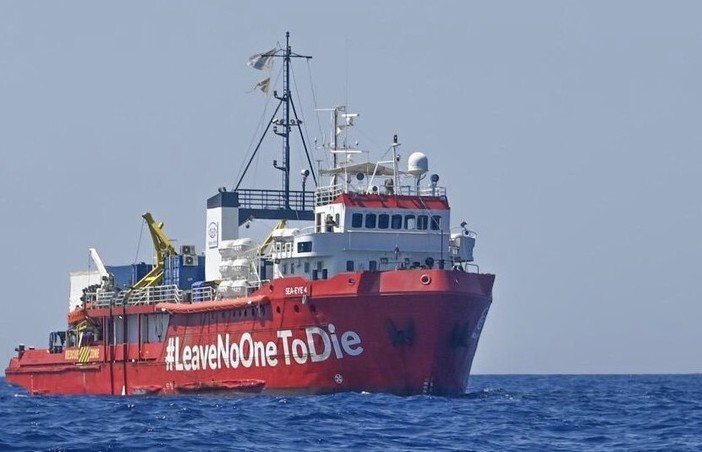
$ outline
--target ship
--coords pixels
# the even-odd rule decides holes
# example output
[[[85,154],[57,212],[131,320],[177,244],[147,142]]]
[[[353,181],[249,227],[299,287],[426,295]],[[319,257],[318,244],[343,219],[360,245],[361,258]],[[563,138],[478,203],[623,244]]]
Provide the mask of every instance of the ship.
[[[243,178],[263,140],[259,141],[237,184],[230,189],[221,186],[207,201],[203,251],[198,254],[194,245],[176,246],[150,212],[143,215],[154,245],[154,264],[105,265],[94,247],[89,251],[96,268],[72,273],[66,328],[50,332],[46,349],[19,344],[5,371],[6,381],[32,394],[165,395],[213,393],[302,395],[344,392],[378,392],[402,395],[460,395],[465,393],[472,363],[491,303],[494,274],[482,273],[472,257],[477,237],[464,220],[453,227],[446,187],[440,186],[438,174],[429,174],[429,159],[423,152],[413,152],[404,161],[396,134],[380,160],[374,161],[343,139],[358,116],[343,105],[328,109],[331,131],[323,146],[332,160],[326,169],[314,168],[290,89],[290,63],[312,58],[292,52],[288,32],[284,46],[252,57],[248,64],[256,70],[269,66],[272,61],[282,61],[282,91],[272,92],[278,105],[262,135],[271,131],[282,138],[282,160],[272,165],[282,173],[282,189],[242,189]],[[302,170],[302,190],[290,190],[290,143],[298,130],[309,168]],[[240,235],[256,219],[278,221],[266,237],[258,240]],[[310,177],[316,187],[305,189]],[[269,81],[256,86],[267,89]]]

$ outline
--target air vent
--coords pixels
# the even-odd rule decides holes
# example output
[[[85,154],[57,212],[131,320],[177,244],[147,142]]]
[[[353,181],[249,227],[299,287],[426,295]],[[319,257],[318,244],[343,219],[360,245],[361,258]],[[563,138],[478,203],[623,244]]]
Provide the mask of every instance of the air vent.
[[[184,255],[183,258],[183,266],[197,266],[198,264],[198,256],[194,255]]]

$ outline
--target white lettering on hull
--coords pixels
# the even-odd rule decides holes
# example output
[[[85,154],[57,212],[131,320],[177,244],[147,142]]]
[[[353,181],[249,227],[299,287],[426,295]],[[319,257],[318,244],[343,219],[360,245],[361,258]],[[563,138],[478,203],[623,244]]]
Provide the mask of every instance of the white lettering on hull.
[[[275,367],[279,364],[277,343],[273,341],[257,341],[250,332],[244,332],[237,341],[233,341],[229,333],[218,334],[216,343],[207,344],[181,345],[180,337],[169,337],[167,343],[165,361],[167,371],[184,371],[229,369],[257,367]],[[353,331],[346,331],[338,338],[334,324],[328,324],[326,330],[317,326],[305,328],[305,338],[293,338],[293,330],[278,330],[276,335],[282,345],[283,361],[286,365],[323,362],[329,359],[333,354],[336,359],[342,359],[346,356],[358,356],[364,351],[359,334]]]

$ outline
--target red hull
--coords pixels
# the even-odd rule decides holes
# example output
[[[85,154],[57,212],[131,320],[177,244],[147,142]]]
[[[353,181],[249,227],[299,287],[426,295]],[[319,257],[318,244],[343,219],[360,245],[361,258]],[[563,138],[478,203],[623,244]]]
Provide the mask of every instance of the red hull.
[[[310,281],[295,277],[276,280],[246,299],[187,304],[164,303],[157,305],[120,308],[111,313],[107,309],[88,311],[92,318],[110,319],[110,315],[126,315],[137,319],[162,312],[170,312],[164,340],[156,343],[145,343],[139,339],[129,344],[98,344],[51,353],[46,349],[25,351],[21,357],[12,359],[6,371],[6,380],[34,394],[172,394],[205,392],[314,394],[347,391],[387,392],[405,395],[418,394],[458,395],[464,392],[483,324],[490,305],[494,276],[449,270],[420,270],[344,273],[327,280]]]

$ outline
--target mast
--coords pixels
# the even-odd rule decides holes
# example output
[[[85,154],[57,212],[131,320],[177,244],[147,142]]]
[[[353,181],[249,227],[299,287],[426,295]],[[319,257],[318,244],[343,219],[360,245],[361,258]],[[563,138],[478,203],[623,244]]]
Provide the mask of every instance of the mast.
[[[290,71],[292,58],[301,58],[309,60],[311,56],[302,55],[292,52],[290,42],[290,33],[286,31],[286,39],[285,48],[259,55],[269,58],[283,58],[283,89],[280,95],[277,90],[273,90],[273,95],[279,102],[258,143],[246,166],[233,190],[237,195],[237,200],[240,210],[240,225],[248,219],[253,218],[299,220],[310,220],[314,218],[314,210],[307,210],[308,206],[313,207],[313,193],[307,193],[304,188],[304,182],[307,176],[303,174],[303,191],[290,191],[290,136],[293,126],[298,129],[309,167],[308,174],[312,174],[313,182],[318,183],[301,127],[302,122],[299,118],[291,95],[290,84]],[[282,160],[279,165],[278,160],[273,160],[273,167],[282,172],[282,190],[252,190],[239,188],[249,168],[260,148],[266,135],[272,126],[273,133],[283,138]],[[282,108],[282,119],[274,118]]]
[[[290,134],[291,126],[290,113],[291,99],[289,86],[290,72],[291,47],[289,43],[289,32],[286,32],[286,47],[283,55],[284,61],[283,84],[283,95],[279,97],[277,91],[274,91],[274,97],[279,100],[284,104],[284,114],[282,124],[277,123],[283,126],[283,132],[279,132],[276,126],[273,132],[283,138],[283,160],[280,166],[274,160],[274,167],[283,172],[282,184],[284,193],[285,208],[290,210],[290,166],[289,162],[290,156]]]
[[[338,116],[340,112],[342,107],[336,106],[333,110],[333,121],[332,138],[333,136],[332,145],[332,169],[336,169],[338,165],[338,159],[337,155],[338,147],[338,136],[339,132],[338,123]],[[335,173],[332,177],[332,181],[331,185],[336,187],[337,181],[337,176]]]
[[[345,138],[341,146],[339,143],[339,136],[342,132],[346,133],[347,128],[354,125],[354,119],[359,116],[357,113],[348,113],[346,105],[338,105],[332,108],[326,108],[316,110],[318,111],[330,111],[332,128],[330,134],[329,150],[332,156],[332,169],[338,168],[339,164],[338,154],[345,151],[348,155],[350,148],[348,147]],[[338,176],[335,172],[332,176],[331,186],[336,186]],[[341,123],[340,118],[344,120]]]
[[[284,175],[284,186],[286,205],[286,209],[290,208],[289,202],[290,194],[290,167],[289,163],[290,157],[290,116],[291,96],[289,84],[290,80],[290,62],[291,48],[289,42],[289,37],[290,33],[286,31],[286,51],[284,61],[284,87],[285,109],[284,119],[285,123],[285,135],[283,139],[284,143],[284,160],[283,164],[285,168]]]

